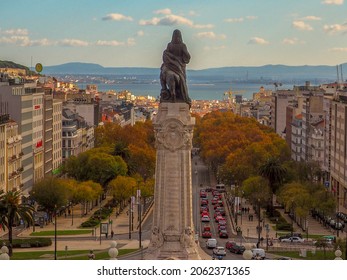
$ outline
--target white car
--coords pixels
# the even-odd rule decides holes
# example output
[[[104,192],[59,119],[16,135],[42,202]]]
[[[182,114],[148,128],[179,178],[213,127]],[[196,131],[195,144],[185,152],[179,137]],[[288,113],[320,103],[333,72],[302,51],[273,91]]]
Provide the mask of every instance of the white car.
[[[210,217],[207,215],[203,215],[201,219],[202,222],[210,222]]]
[[[303,243],[304,241],[305,240],[299,237],[294,236],[292,237],[281,239],[281,242],[294,243]]]
[[[221,247],[219,246],[213,249],[213,254],[219,256],[226,256],[226,251],[224,247]]]

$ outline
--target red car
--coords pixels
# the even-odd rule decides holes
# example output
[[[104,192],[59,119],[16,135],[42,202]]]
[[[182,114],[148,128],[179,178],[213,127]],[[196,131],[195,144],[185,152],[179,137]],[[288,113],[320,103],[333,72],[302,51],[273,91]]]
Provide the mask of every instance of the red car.
[[[219,222],[219,220],[225,220],[225,218],[224,217],[220,215],[221,216],[216,216],[215,219],[216,222]]]
[[[208,211],[203,211],[201,214],[201,216],[206,216],[204,215],[210,216]]]
[[[225,245],[226,249],[229,249],[229,251],[231,247],[237,244],[235,243],[237,242],[231,241],[227,241]]]
[[[211,238],[212,237],[212,233],[209,231],[205,231],[202,233],[202,237],[205,238]]]
[[[205,211],[209,212],[209,208],[206,204],[205,206],[201,206],[200,211],[201,214],[204,210]]]
[[[210,225],[208,224],[207,224],[203,226],[203,231],[210,231],[211,229]]]

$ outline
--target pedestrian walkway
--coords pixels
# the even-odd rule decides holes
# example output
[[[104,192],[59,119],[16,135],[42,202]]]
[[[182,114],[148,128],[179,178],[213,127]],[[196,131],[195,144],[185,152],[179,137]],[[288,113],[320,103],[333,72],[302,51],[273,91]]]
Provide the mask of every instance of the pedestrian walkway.
[[[115,211],[109,216],[111,217],[101,222],[109,224],[108,238],[103,234],[100,242],[100,226],[93,228],[91,233],[87,234],[63,236],[58,236],[57,245],[57,250],[105,250],[109,248],[112,240],[116,240],[118,244],[117,248],[128,249],[139,249],[139,241],[135,239],[129,239],[129,207],[127,207],[117,216]],[[98,206],[94,207],[87,215],[83,215],[82,209],[80,205],[75,205],[70,213],[66,215],[57,216],[57,231],[76,230],[81,230],[80,225],[91,217],[92,214],[99,209]],[[18,234],[18,238],[25,238],[32,237],[30,234],[34,232],[47,231],[54,231],[55,227],[54,223],[49,223],[41,228],[40,226],[30,227],[23,230]],[[21,248],[20,252],[31,251],[54,251],[54,240],[51,246],[35,248]],[[132,235],[136,233],[137,238],[137,228],[138,222],[137,211],[134,211],[134,223],[133,230],[130,231]],[[5,238],[7,231],[0,231],[0,240]],[[147,247],[149,243],[149,240],[143,240],[142,243],[143,248]],[[103,206],[107,203],[108,199],[105,199],[101,205]],[[111,230],[113,230],[114,234],[113,238],[111,238]],[[53,239],[55,237],[51,235],[49,237]],[[82,228],[86,230],[91,228]]]

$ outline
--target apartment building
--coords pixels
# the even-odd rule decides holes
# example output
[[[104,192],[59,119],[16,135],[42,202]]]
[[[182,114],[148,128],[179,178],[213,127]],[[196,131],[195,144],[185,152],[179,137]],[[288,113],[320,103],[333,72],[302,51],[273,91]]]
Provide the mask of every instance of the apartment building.
[[[94,127],[88,125],[84,118],[77,113],[75,113],[68,108],[63,108],[62,129],[62,155],[63,161],[73,155],[76,156],[81,153],[94,147]]]
[[[16,189],[18,190],[22,188],[22,171],[23,171],[21,159],[22,158],[21,137],[18,133],[18,126],[16,122],[10,119],[9,114],[0,114],[0,191],[7,192]]]
[[[331,155],[330,172],[330,186],[331,190],[335,196],[338,203],[338,209],[342,206],[347,208],[347,92],[344,92],[342,96],[342,93],[333,100],[331,104],[331,147],[330,151]]]
[[[52,135],[53,136],[52,143],[52,173],[55,174],[59,174],[61,165],[62,165],[62,102],[59,100],[53,99],[53,105],[52,103],[53,113],[53,119],[52,128],[53,126]]]
[[[22,178],[23,187],[22,190],[24,195],[28,195],[35,181],[43,177],[43,115],[43,88],[37,86],[35,82],[30,82],[7,80],[4,76],[0,83],[0,96],[2,101],[8,103],[7,110],[11,117],[18,125],[18,131],[22,138],[22,150],[23,154],[22,159],[22,165],[23,169]]]
[[[291,125],[291,139],[290,137],[291,158],[295,161],[301,161],[302,149],[302,116],[303,115],[299,114],[295,116],[294,115]]]
[[[287,109],[286,111],[287,106],[291,105],[293,101],[295,96],[295,92],[291,90],[278,90],[272,93],[271,106],[270,112],[269,121],[270,126],[274,129],[277,134],[284,138],[285,138],[286,124],[286,119]]]

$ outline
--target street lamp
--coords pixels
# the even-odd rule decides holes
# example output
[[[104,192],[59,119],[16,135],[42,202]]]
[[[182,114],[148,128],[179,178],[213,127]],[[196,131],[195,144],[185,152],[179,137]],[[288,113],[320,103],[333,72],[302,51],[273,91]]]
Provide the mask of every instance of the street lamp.
[[[258,236],[257,248],[259,248],[260,242],[260,238],[261,230],[260,221],[261,217],[260,210],[260,200],[258,197],[258,224],[257,228]]]
[[[57,207],[55,204],[54,211],[54,260],[57,260]]]

